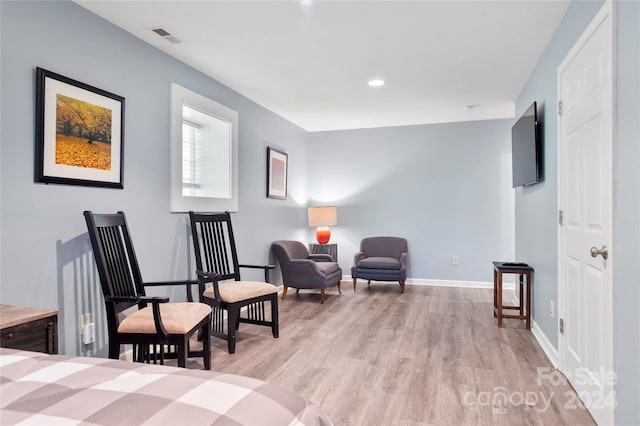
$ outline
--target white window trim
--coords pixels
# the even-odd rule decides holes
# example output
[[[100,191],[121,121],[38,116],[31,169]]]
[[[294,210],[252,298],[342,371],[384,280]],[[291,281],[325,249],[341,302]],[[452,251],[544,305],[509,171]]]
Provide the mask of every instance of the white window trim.
[[[182,213],[190,210],[204,212],[238,211],[238,112],[176,84],[171,82],[171,94],[170,98],[171,108],[170,131],[170,157],[171,161],[170,174],[170,211],[176,213]],[[231,177],[232,183],[231,198],[211,198],[182,196],[182,127],[183,121],[182,108],[184,104],[231,123],[232,144],[231,153]]]

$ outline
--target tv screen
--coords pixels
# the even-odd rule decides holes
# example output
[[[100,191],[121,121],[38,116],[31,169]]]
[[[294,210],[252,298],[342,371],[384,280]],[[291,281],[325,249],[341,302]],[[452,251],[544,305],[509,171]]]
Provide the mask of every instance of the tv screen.
[[[539,133],[537,117],[536,102],[534,102],[524,113],[518,120],[512,128],[512,176],[513,188],[534,184],[540,181],[540,164],[541,166]]]

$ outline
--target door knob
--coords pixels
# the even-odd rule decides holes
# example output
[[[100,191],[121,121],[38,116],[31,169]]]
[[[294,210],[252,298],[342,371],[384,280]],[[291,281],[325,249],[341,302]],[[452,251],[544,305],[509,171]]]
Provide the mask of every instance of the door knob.
[[[604,244],[600,250],[596,247],[592,247],[590,251],[592,257],[595,258],[599,255],[601,255],[605,261],[608,257],[608,247]]]

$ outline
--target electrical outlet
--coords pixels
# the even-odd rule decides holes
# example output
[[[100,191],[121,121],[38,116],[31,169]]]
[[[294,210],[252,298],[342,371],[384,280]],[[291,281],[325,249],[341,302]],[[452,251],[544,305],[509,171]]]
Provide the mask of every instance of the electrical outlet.
[[[82,341],[85,345],[93,343],[95,340],[95,328],[94,323],[90,323],[82,326]]]
[[[80,334],[83,344],[89,344],[95,342],[95,326],[92,320],[92,313],[85,313],[80,316]]]
[[[550,315],[551,317],[555,317],[555,313],[554,302],[552,299],[550,302]]]
[[[459,263],[459,256],[452,256],[451,261],[452,265],[458,265]]]

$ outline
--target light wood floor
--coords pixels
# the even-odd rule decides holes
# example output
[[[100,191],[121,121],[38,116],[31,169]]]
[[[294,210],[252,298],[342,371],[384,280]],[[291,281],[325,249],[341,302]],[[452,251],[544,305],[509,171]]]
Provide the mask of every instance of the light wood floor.
[[[317,291],[290,292],[285,301],[279,300],[280,339],[273,339],[269,328],[241,324],[235,355],[228,355],[225,341],[212,338],[212,369],[259,378],[296,392],[323,408],[336,425],[509,424],[595,424],[587,411],[575,406],[575,394],[568,384],[553,385],[553,380],[538,380],[538,367],[552,373],[553,368],[530,332],[524,329],[524,322],[508,319],[504,328],[498,329],[492,313],[493,290],[410,286],[400,295],[398,284],[374,283],[369,289],[364,281],[354,294],[351,284],[343,283],[343,295],[338,295],[335,288],[328,290],[327,301],[321,306]],[[201,361],[191,360],[188,368],[201,368]]]

